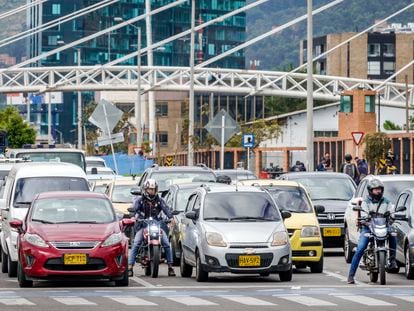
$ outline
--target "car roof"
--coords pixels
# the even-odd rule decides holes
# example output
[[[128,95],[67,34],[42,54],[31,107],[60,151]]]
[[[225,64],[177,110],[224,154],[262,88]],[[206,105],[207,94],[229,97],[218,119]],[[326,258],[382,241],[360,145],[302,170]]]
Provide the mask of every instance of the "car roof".
[[[149,168],[146,170],[153,171],[167,172],[172,171],[207,171],[212,172],[214,171],[206,166],[196,166],[198,165],[192,166],[162,166],[154,165]]]
[[[205,187],[206,190],[209,193],[214,193],[233,192],[250,192],[265,193],[265,190],[259,187],[249,186],[243,186],[229,185],[223,184],[219,186],[218,185],[214,185]],[[204,187],[200,187],[203,188],[204,188]]]
[[[290,180],[285,180],[265,179],[259,179],[255,180],[242,180],[238,181],[238,183],[243,185],[258,186],[265,186],[263,187],[270,186],[284,186],[299,187],[303,187],[300,183]]]
[[[193,183],[188,183],[176,184],[169,186],[172,187],[176,187],[179,189],[194,189],[200,187],[204,185],[209,186],[215,186],[213,187],[220,186],[227,186],[226,184],[213,182],[191,182]]]
[[[133,179],[132,177],[115,177],[112,182],[116,185],[137,185],[138,181],[137,179]]]
[[[38,194],[37,199],[39,200],[43,199],[58,198],[93,198],[108,199],[106,195],[102,193],[86,191],[53,191],[49,192],[45,192]]]
[[[23,149],[12,149],[11,148],[10,153],[18,154],[16,153],[36,153],[53,152],[57,152],[61,153],[68,152],[80,152],[84,154],[85,152],[81,150],[77,149],[65,148],[44,148],[34,149],[26,148],[28,149],[21,148]]]
[[[29,177],[45,177],[49,176],[60,177],[69,177],[87,178],[85,172],[79,166],[69,163],[61,162],[57,163],[51,162],[30,162],[28,163],[16,164],[10,172],[10,176],[15,174],[16,178]]]
[[[93,161],[91,160],[96,161],[105,162],[105,160],[103,158],[95,156],[87,156],[85,157],[86,161],[90,160]]]
[[[414,181],[414,175],[403,174],[401,175],[368,175],[363,179],[368,179],[377,178],[381,180],[382,181],[388,181],[401,180],[410,181]]]

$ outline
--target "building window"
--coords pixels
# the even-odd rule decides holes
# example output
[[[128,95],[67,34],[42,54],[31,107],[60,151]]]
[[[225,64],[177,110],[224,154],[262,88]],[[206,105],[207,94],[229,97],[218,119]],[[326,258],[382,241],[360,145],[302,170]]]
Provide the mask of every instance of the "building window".
[[[353,112],[353,96],[349,95],[343,95],[341,96],[340,105],[340,112],[350,113]]]
[[[380,62],[376,61],[372,61],[368,62],[368,75],[380,75]]]
[[[208,44],[208,54],[211,55],[215,55],[215,45],[213,44]]]
[[[373,95],[366,95],[365,98],[365,112],[375,112],[375,96]]]
[[[168,116],[168,103],[166,102],[159,102],[161,103],[156,103],[156,116],[160,117],[164,117]]]
[[[383,45],[383,56],[386,57],[391,57],[395,56],[394,45],[395,44],[390,43],[386,43],[384,44]]]
[[[48,44],[49,46],[56,45],[57,45],[57,42],[60,38],[60,36],[56,36],[57,35],[53,36],[48,36]]]
[[[387,62],[387,61],[383,63],[383,70],[385,74],[391,74],[395,73],[395,62]]]
[[[373,57],[380,56],[380,44],[378,43],[372,43],[368,44],[368,55],[369,57]]]
[[[338,137],[338,131],[314,131],[314,137]]]
[[[61,5],[59,4],[52,4],[52,14],[55,15],[60,15],[61,13]]]
[[[159,143],[159,145],[163,147],[168,146],[168,133],[166,132],[158,132],[157,137],[157,143]]]

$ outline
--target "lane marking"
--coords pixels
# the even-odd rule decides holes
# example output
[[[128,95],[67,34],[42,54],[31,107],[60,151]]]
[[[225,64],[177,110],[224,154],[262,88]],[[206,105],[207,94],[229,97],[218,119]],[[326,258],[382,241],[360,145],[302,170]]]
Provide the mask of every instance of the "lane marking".
[[[167,299],[174,301],[178,303],[183,304],[189,306],[201,306],[216,305],[218,304],[207,300],[196,297],[186,296],[182,296],[184,297],[168,297]]]
[[[353,302],[368,306],[394,306],[396,305],[385,301],[384,301],[366,296],[360,295],[343,295],[345,296],[337,295],[332,295],[334,296],[338,298],[339,298]]]
[[[414,303],[414,298],[413,296],[403,295],[392,295],[391,297],[397,298],[405,301]]]
[[[13,297],[15,298],[0,298],[0,303],[10,306],[15,305],[36,305],[27,299],[18,297]]]
[[[50,297],[55,300],[57,300],[56,301],[66,305],[95,305],[97,304],[93,302],[80,297]]]
[[[117,297],[113,296],[106,296],[106,298],[110,299],[122,304],[130,306],[157,306],[157,304],[140,298],[132,296],[121,296]]]
[[[138,277],[133,276],[135,277],[130,277],[131,280],[137,283],[142,285],[147,288],[153,288],[158,287]]]
[[[220,296],[221,298],[229,300],[235,302],[245,305],[258,306],[272,306],[276,305],[276,304],[266,301],[258,299],[253,297],[243,296]]]
[[[338,279],[343,282],[347,282],[347,277],[335,272],[334,272],[324,269],[323,274],[324,274],[331,277]],[[360,285],[364,283],[358,282],[360,281],[355,280],[355,284]]]
[[[337,304],[327,301],[308,296],[296,295],[283,296],[277,295],[272,295],[286,300],[304,305],[309,306],[337,306]]]

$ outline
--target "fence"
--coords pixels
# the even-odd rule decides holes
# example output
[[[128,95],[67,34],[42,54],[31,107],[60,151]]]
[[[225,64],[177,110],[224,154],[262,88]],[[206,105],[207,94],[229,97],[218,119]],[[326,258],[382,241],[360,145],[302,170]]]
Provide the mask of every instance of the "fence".
[[[154,163],[154,159],[147,159],[144,157],[137,155],[115,154],[115,157],[118,169],[118,175],[137,175],[142,174],[145,169],[149,167]],[[109,167],[115,171],[115,167],[112,155],[108,155],[104,156],[101,156],[105,161],[108,167]]]

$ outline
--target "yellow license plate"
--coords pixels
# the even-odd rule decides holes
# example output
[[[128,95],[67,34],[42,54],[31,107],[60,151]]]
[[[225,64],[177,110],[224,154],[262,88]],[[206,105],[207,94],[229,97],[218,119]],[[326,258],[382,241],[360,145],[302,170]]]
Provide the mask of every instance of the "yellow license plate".
[[[331,237],[332,236],[341,236],[341,228],[323,228],[323,236]]]
[[[87,258],[86,254],[64,254],[64,264],[67,265],[86,265],[87,263]]]
[[[239,256],[239,266],[242,267],[260,266],[261,264],[261,260],[260,256]]]

